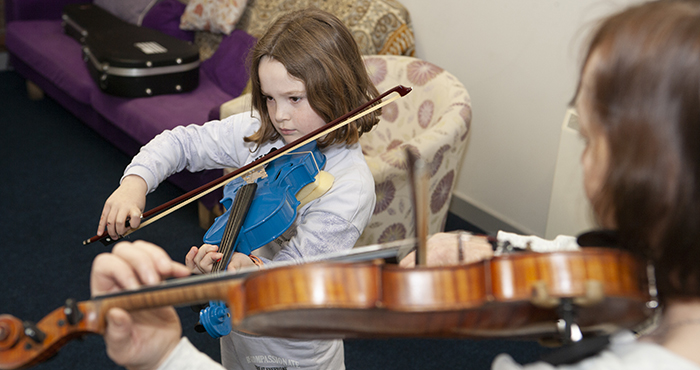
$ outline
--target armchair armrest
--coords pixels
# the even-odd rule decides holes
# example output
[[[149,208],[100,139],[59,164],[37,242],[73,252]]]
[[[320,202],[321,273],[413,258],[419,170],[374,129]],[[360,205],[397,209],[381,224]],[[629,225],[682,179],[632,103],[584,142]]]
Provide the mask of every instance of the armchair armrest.
[[[93,0],[5,0],[5,13],[6,23],[17,20],[42,20],[61,19],[62,10],[65,5],[73,3],[91,3]]]

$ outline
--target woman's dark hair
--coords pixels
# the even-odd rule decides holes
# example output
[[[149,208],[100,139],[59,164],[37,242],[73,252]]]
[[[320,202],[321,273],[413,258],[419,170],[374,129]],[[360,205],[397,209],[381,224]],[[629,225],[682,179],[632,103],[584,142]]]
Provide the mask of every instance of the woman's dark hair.
[[[252,106],[261,113],[262,125],[261,129],[245,140],[259,144],[280,138],[273,126],[267,110],[266,102],[261,90],[258,69],[261,60],[266,57],[281,63],[290,75],[304,82],[310,106],[325,122],[329,122],[358,107],[379,95],[368,74],[355,40],[349,30],[338,18],[327,12],[313,8],[288,13],[280,17],[257,43],[250,55]],[[380,112],[376,111],[317,140],[318,146],[322,148],[336,143],[355,144],[362,134],[369,131],[378,123]]]
[[[610,158],[607,176],[599,195],[591,201],[600,220],[613,220],[624,248],[641,253],[654,262],[661,299],[700,296],[700,1],[665,0],[653,2],[633,7],[604,20],[595,33],[588,49],[583,69],[590,78],[591,89],[587,96],[592,124],[600,126],[609,142]]]

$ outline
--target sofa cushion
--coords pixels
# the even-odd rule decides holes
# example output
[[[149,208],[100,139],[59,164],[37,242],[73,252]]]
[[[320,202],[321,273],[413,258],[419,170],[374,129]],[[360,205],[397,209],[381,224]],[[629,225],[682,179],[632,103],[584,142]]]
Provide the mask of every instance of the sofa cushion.
[[[189,42],[194,42],[194,32],[180,29],[180,19],[185,9],[186,5],[176,0],[162,0],[152,7],[143,19],[142,26],[158,30],[173,37]]]
[[[249,51],[253,48],[256,43],[256,39],[241,30],[235,30],[228,36],[224,37],[215,53],[208,59],[203,62],[200,67],[209,78],[223,90],[235,98],[240,95],[246,86],[249,78],[248,71],[246,63]]]
[[[211,108],[231,99],[233,97],[220,89],[200,70],[199,85],[195,90],[186,93],[162,95],[143,98],[124,98],[106,94],[100,91],[95,91],[91,96],[91,103],[94,109],[106,118],[131,136],[140,143],[144,144],[163,131],[179,125],[187,125],[191,123],[202,124],[207,120]]]
[[[90,94],[99,89],[91,78],[82,58],[80,45],[77,41],[62,33],[61,20],[36,20],[34,21],[17,21],[11,22],[7,25],[6,42],[7,48],[13,56],[20,59],[54,84],[61,87],[70,97],[84,104],[90,104]]]

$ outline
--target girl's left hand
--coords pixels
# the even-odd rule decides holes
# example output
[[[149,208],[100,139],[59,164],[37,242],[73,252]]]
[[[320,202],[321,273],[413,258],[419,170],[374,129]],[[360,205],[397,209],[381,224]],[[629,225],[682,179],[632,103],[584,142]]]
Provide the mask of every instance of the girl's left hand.
[[[214,263],[223,258],[223,254],[218,252],[218,246],[209,244],[204,244],[198,248],[193,246],[187,254],[185,258],[185,264],[193,274],[204,274],[212,272]]]

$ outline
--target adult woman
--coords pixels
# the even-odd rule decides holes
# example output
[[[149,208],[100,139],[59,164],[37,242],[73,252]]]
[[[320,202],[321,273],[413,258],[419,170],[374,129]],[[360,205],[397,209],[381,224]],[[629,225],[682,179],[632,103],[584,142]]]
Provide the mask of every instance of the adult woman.
[[[663,313],[659,326],[652,333],[636,339],[629,333],[621,333],[613,337],[611,346],[605,351],[574,366],[583,369],[622,368],[647,368],[700,369],[700,216],[700,65],[700,2],[683,0],[651,2],[630,8],[605,20],[595,32],[587,52],[574,102],[580,117],[581,133],[587,144],[581,159],[584,173],[584,187],[601,227],[616,230],[621,246],[653,261]],[[493,369],[520,369],[509,357],[502,355],[494,362]],[[441,255],[450,255],[441,249],[455,249],[453,244],[432,245]],[[552,368],[539,362],[527,368]]]

